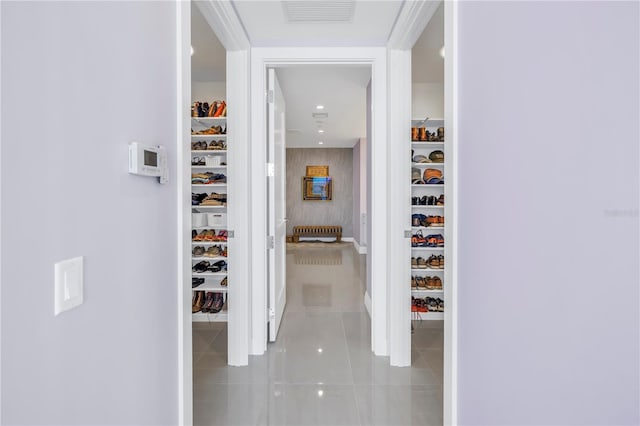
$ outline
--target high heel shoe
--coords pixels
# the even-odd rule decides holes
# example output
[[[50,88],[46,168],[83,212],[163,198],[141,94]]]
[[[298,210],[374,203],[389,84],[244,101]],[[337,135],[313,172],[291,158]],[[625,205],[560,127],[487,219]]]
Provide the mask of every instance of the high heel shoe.
[[[208,113],[208,117],[214,117],[215,111],[216,113],[217,105],[217,101],[214,101],[210,106]]]
[[[214,117],[221,117],[226,116],[222,114],[226,114],[226,103],[225,101],[221,101],[217,108],[216,112],[214,113]]]

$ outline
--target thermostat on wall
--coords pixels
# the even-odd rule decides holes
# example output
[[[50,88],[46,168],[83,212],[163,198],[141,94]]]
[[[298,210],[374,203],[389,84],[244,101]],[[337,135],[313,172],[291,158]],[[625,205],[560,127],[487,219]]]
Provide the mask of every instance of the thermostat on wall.
[[[168,183],[168,173],[166,151],[162,146],[150,147],[152,146],[144,146],[137,142],[131,142],[129,145],[129,173],[144,176],[158,177],[161,184]]]

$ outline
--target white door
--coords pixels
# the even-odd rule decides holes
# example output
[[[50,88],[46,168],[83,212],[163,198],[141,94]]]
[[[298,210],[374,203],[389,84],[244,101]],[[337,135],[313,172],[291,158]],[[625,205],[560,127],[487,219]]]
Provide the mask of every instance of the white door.
[[[286,211],[285,124],[285,107],[284,98],[276,77],[274,69],[268,69],[268,149],[269,174],[268,183],[268,203],[269,207],[268,218],[269,246],[268,257],[269,279],[269,338],[272,342],[276,340],[286,303],[286,230],[287,226]]]

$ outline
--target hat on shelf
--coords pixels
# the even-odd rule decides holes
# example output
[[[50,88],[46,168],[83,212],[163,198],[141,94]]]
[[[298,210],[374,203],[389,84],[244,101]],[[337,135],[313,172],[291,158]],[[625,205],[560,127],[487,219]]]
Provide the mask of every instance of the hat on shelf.
[[[421,178],[422,178],[422,174],[419,168],[412,168],[412,184],[422,184],[424,183]]]
[[[430,159],[423,155],[417,155],[413,158],[413,162],[416,163],[430,163],[431,161]]]
[[[429,184],[437,184],[444,183],[442,172],[441,170],[431,168],[427,168],[424,172],[423,177],[425,182]]]
[[[444,162],[444,152],[440,150],[434,150],[436,151],[432,151],[429,155],[429,159],[433,162],[436,163],[440,163]]]

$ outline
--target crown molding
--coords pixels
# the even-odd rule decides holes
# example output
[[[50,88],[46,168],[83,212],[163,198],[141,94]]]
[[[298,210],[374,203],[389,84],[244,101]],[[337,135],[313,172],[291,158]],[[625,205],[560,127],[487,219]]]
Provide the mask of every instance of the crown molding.
[[[387,48],[391,49],[406,50],[410,50],[421,35],[441,3],[441,0],[435,1],[405,1],[396,21],[392,29],[387,42]]]
[[[201,12],[214,33],[224,47],[228,51],[248,50],[251,46],[247,33],[231,1],[224,1],[205,0],[201,1],[193,1]]]

